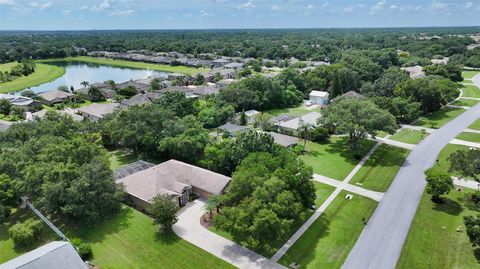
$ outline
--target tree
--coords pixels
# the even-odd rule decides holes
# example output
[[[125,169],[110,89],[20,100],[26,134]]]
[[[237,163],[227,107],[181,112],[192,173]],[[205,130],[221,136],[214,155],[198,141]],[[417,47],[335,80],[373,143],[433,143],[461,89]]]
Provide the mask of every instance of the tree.
[[[432,195],[432,201],[437,203],[442,201],[440,195],[448,194],[453,187],[453,181],[448,173],[438,168],[431,168],[425,171],[427,186],[426,190],[428,194]]]
[[[462,72],[462,66],[454,64],[449,63],[447,64],[439,64],[435,65],[427,66],[424,68],[427,75],[436,75],[444,77],[453,81],[458,82],[463,81]]]
[[[263,130],[264,131],[270,131],[272,124],[271,125],[270,120],[272,117],[273,116],[267,113],[261,113],[255,116],[254,126],[259,128]]]
[[[247,121],[245,111],[242,111],[240,115],[240,117],[239,121],[240,125],[247,125]]]
[[[159,226],[157,231],[159,234],[166,233],[171,231],[172,227],[178,220],[176,214],[178,212],[179,208],[178,204],[172,200],[172,198],[166,195],[159,194],[153,198],[150,202],[150,204],[147,209],[148,213],[152,215],[155,223]]]
[[[74,89],[73,85],[71,85],[70,90],[71,93],[74,93],[75,89]]]
[[[15,183],[9,176],[4,174],[0,174],[0,222],[2,222],[10,215],[11,211],[11,207],[14,207],[18,199],[17,194],[15,188]]]
[[[449,172],[458,172],[464,177],[471,178],[475,180],[480,182],[480,150],[458,150],[458,151],[451,153],[448,159],[450,165]]]
[[[129,98],[137,94],[137,90],[136,88],[132,86],[128,86],[128,87],[117,89],[117,93],[120,95],[125,96],[127,98]]]
[[[106,99],[100,90],[100,89],[94,86],[90,86],[88,90],[88,95],[90,96],[93,101],[98,101]]]
[[[0,114],[7,115],[9,115],[12,109],[12,105],[10,101],[6,99],[0,99]]]
[[[86,87],[90,85],[90,83],[86,81],[82,81],[80,84],[84,87],[86,88]]]
[[[150,85],[150,90],[152,91],[156,91],[160,90],[161,86],[160,85],[160,80],[157,78],[155,78],[151,80]]]
[[[479,247],[480,245],[480,215],[475,216],[477,217],[470,216],[466,216],[464,217],[464,221],[466,228],[467,236],[468,234],[471,244],[475,247]]]
[[[312,141],[321,143],[323,142],[327,142],[330,137],[330,134],[328,129],[320,126],[315,128],[314,128],[310,136]]]
[[[349,135],[349,141],[350,147],[356,154],[358,150],[358,144],[361,138],[363,138],[368,134],[375,136],[378,131],[382,131],[393,132],[396,128],[395,118],[388,111],[380,109],[370,100],[354,98],[341,98],[330,105],[325,111],[324,117],[321,121],[325,124],[330,124],[334,125],[337,133]]]
[[[32,244],[38,237],[43,227],[41,220],[35,220],[31,218],[21,223],[14,224],[13,226],[8,229],[9,236],[11,237],[13,241],[16,246],[27,246]]]
[[[303,138],[304,142],[304,148],[306,147],[306,143],[308,139],[310,136],[311,131],[314,129],[314,126],[311,124],[305,122],[304,123],[302,119],[299,124],[299,128],[300,134]]]
[[[22,96],[23,96],[27,97],[32,98],[36,97],[36,95],[33,91],[29,90],[25,90],[20,93],[21,95]]]
[[[205,78],[202,74],[198,73],[195,78],[194,85],[203,85],[205,82]]]
[[[419,102],[411,101],[407,99],[400,97],[383,97],[378,96],[370,99],[380,108],[388,111],[396,117],[397,122],[404,123],[410,123],[418,118],[421,114],[421,103]]]
[[[112,90],[115,90],[116,88],[116,83],[112,80],[108,80],[104,82],[109,85]]]
[[[57,90],[65,92],[69,92],[69,88],[65,85],[61,85],[57,87]]]

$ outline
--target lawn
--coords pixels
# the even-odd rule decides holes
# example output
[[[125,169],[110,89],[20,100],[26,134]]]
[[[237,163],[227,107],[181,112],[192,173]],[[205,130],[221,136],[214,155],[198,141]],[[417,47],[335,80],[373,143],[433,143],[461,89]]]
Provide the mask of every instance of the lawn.
[[[114,171],[138,160],[142,160],[156,164],[160,163],[166,160],[158,159],[154,159],[150,157],[145,156],[141,156],[128,149],[116,149],[114,150],[109,150],[108,152],[110,156],[109,158],[110,164],[110,168]]]
[[[424,193],[414,219],[405,243],[401,256],[397,265],[397,269],[405,269],[409,268],[424,269],[436,268],[440,269],[461,268],[480,268],[480,264],[475,257],[473,249],[465,232],[463,217],[467,215],[476,215],[477,213],[470,210],[463,205],[462,200],[466,192],[472,191],[459,192],[454,190],[444,198],[445,203],[441,204],[436,204],[431,201],[430,196]],[[458,226],[462,227],[463,232],[456,232]]]
[[[465,79],[470,79],[474,77],[472,76],[476,76],[475,75],[480,73],[479,71],[464,71],[463,70],[462,75]]]
[[[480,89],[473,85],[462,85],[462,95],[460,96],[464,97],[479,98],[480,98]]]
[[[364,222],[369,218],[377,206],[376,202],[370,199],[353,194],[353,198],[350,200],[345,199],[345,195],[349,192],[342,191],[330,206],[326,210],[299,239],[278,262],[288,267],[292,263],[300,264],[300,268],[316,269],[319,268],[340,268],[356,241],[365,226]]]
[[[462,145],[448,144],[442,150],[439,154],[437,158],[436,166],[437,166],[442,169],[448,171],[450,164],[447,158],[451,155],[450,154],[458,150],[467,150],[470,148]]]
[[[465,99],[461,98],[452,103],[452,105],[461,106],[472,107],[479,103],[480,101],[480,100]]]
[[[0,64],[0,72],[6,72],[6,71],[10,72],[11,68],[19,64],[18,62],[14,61],[15,62],[11,62]]]
[[[306,146],[306,150],[305,154],[299,157],[307,164],[312,166],[314,173],[318,174],[342,181],[359,162],[359,160],[355,158],[348,145],[347,138],[343,137],[331,137],[329,143],[323,144],[308,142]],[[366,140],[362,140],[360,144],[360,155],[363,157],[372,148],[375,143],[374,141]]]
[[[57,66],[46,64],[36,63],[35,72],[27,76],[19,77],[13,80],[8,82],[0,83],[0,93],[5,93],[17,91],[42,84],[56,79],[61,76],[65,73],[65,68]]]
[[[286,108],[272,109],[264,111],[264,112],[274,116],[277,116],[283,114],[289,114],[295,116],[299,116],[307,114],[311,112],[320,112],[320,109],[309,109],[302,104],[298,106],[291,108]]]
[[[314,181],[314,185],[316,190],[316,195],[317,195],[315,203],[316,208],[319,208],[325,201],[333,192],[335,189],[335,187],[329,185]]]
[[[412,144],[417,144],[421,142],[422,140],[428,136],[428,133],[416,130],[409,129],[405,128],[400,130],[390,137],[388,139],[393,140],[405,143]]]
[[[461,132],[456,138],[461,140],[473,142],[480,143],[480,134],[476,133],[466,132]]]
[[[464,112],[465,112],[465,110],[460,108],[443,108],[440,110],[432,113],[422,117],[418,120],[415,123],[415,125],[423,126],[429,128],[439,128],[441,127],[450,121]]]
[[[159,238],[155,236],[156,228],[151,219],[142,213],[124,205],[120,213],[93,227],[84,226],[76,228],[69,228],[61,227],[61,229],[69,234],[79,237],[86,241],[91,243],[94,257],[92,262],[103,269],[116,268],[201,268],[209,269],[216,268],[234,268],[233,266],[172,234]],[[12,258],[10,239],[6,238],[4,230],[0,230],[0,243],[0,263]],[[15,256],[20,254],[27,250],[15,251]]]
[[[478,120],[473,123],[473,124],[469,126],[470,129],[479,130],[480,130],[480,120]]]
[[[384,144],[382,144],[372,155],[352,179],[350,183],[354,184],[357,183],[361,183],[363,188],[381,192],[385,192],[388,188],[393,180],[408,154],[408,150]]]
[[[195,68],[183,66],[173,66],[169,65],[159,64],[121,60],[83,56],[76,57],[69,57],[62,59],[55,59],[43,60],[43,62],[54,61],[54,62],[63,61],[72,61],[92,63],[112,66],[133,68],[140,69],[149,69],[158,71],[182,73],[188,75],[193,75],[199,72],[207,72],[211,69],[205,68]]]

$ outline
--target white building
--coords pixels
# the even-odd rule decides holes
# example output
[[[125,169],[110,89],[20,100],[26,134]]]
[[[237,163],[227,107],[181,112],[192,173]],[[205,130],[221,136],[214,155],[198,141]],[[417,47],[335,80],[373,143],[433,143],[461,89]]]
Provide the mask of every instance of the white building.
[[[309,113],[295,118],[288,121],[283,122],[278,125],[279,129],[280,132],[285,134],[294,136],[298,136],[299,132],[299,130],[302,126],[305,123],[315,127],[319,124],[316,123],[321,116],[321,114],[317,112],[311,112]]]
[[[329,93],[324,91],[317,91],[313,90],[315,91],[311,91],[309,95],[309,100],[313,103],[311,104],[325,106],[328,104],[329,100]]]

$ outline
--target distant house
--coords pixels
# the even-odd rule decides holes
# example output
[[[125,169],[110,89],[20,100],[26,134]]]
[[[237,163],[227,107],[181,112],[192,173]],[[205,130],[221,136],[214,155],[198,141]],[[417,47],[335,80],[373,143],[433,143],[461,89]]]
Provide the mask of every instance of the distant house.
[[[141,83],[140,83],[133,81],[128,81],[117,84],[116,85],[116,89],[124,89],[128,87],[132,87],[136,89],[137,91],[137,93],[139,93],[147,91],[150,87],[151,86]]]
[[[27,110],[34,107],[38,107],[41,106],[41,103],[31,98],[22,96],[18,96],[9,94],[4,94],[0,93],[0,99],[4,99],[10,101],[11,104],[15,106],[23,108]]]
[[[243,63],[233,62],[231,63],[226,64],[222,67],[224,68],[229,69],[240,69],[244,67]]]
[[[144,210],[155,196],[160,195],[167,195],[181,206],[187,203],[191,193],[194,193],[203,198],[207,198],[212,195],[222,193],[229,183],[231,179],[225,176],[199,167],[175,160],[170,160],[165,162],[119,179],[117,182],[124,184],[129,200],[138,208]]]
[[[75,102],[76,98],[75,94],[68,92],[57,90],[53,90],[40,94],[39,97],[41,98],[41,102],[47,105],[52,105],[57,103],[70,102]]]
[[[219,93],[219,89],[213,84],[214,85],[201,85],[194,88],[193,89],[193,94],[200,96],[215,95]]]
[[[255,118],[259,113],[260,115],[260,112],[256,110],[248,110],[244,112],[247,120],[247,122],[252,123],[254,122]]]
[[[247,126],[243,126],[229,123],[227,123],[223,125],[218,127],[218,130],[231,136],[235,136],[242,132],[250,130],[251,128]]]
[[[231,79],[235,78],[235,76],[236,70],[232,69],[212,69],[212,70],[205,74],[204,75],[205,80],[210,82],[214,82],[218,75],[216,74],[219,74],[221,79]]]
[[[53,241],[4,263],[0,265],[0,269],[41,269],[45,268],[52,269],[61,269],[65,268],[72,269],[88,269],[88,266],[83,261],[73,246],[69,242],[59,241]]]
[[[349,91],[339,96],[335,97],[332,101],[338,100],[338,99],[343,97],[346,98],[354,98],[363,99],[367,98],[363,95],[354,91]]]
[[[110,85],[107,86],[109,87],[97,87],[92,84],[92,86],[75,90],[77,97],[91,101],[97,101],[89,94],[90,92],[90,87],[94,87],[98,89],[102,95],[104,99],[109,99],[114,98],[112,97],[116,95],[116,91],[112,89]]]
[[[220,59],[216,59],[212,61],[211,62],[211,67],[213,68],[222,67],[230,63],[230,61],[224,58],[218,58]]]
[[[293,119],[297,117],[296,116],[288,114],[282,114],[271,118],[269,121],[269,123],[273,125],[277,125],[283,122],[285,122]]]
[[[171,81],[173,81],[186,78],[187,76],[185,74],[177,73],[170,73],[167,75],[167,79]]]
[[[328,104],[329,100],[329,93],[324,91],[317,91],[313,90],[315,91],[311,91],[309,95],[309,100],[315,105],[325,106]]]
[[[434,65],[439,65],[441,64],[446,65],[448,63],[449,59],[448,57],[445,57],[441,59],[431,59],[431,63]]]
[[[282,146],[286,147],[290,147],[296,145],[298,141],[298,138],[296,137],[286,135],[273,132],[269,132],[268,134],[270,134],[273,138],[275,143]]]
[[[416,65],[417,66],[409,67],[402,67],[401,69],[409,73],[410,78],[414,79],[425,78],[426,76],[422,66]]]
[[[233,83],[237,82],[239,80],[233,79],[225,79],[221,80],[217,82],[216,81],[216,86],[221,89],[222,88],[224,88]]]
[[[123,108],[132,106],[137,105],[151,104],[155,100],[161,97],[162,95],[161,93],[155,92],[148,92],[144,93],[141,93],[134,96],[129,99],[125,99],[120,102],[120,106]]]
[[[78,113],[84,117],[84,119],[88,119],[94,121],[98,121],[98,120],[103,118],[104,116],[112,113],[117,109],[117,105],[113,104],[105,104],[93,103],[93,104],[83,107],[82,107],[78,109]]]
[[[43,119],[46,115],[48,111],[48,110],[43,109],[32,113],[28,112],[26,114],[26,120],[34,122],[38,119]],[[59,110],[53,111],[62,115],[67,115],[71,117],[75,121],[82,121],[83,117],[79,115],[74,113],[74,110],[69,108],[65,108],[64,110]]]
[[[279,124],[278,124],[280,132],[288,135],[297,136],[299,135],[299,131],[302,125],[302,124],[306,123],[311,125],[313,126],[317,126],[317,122],[318,120],[321,116],[321,114],[317,112],[310,112],[310,113],[300,116],[288,121],[283,122]]]
[[[198,96],[194,94],[194,90],[193,89],[189,87],[177,86],[173,86],[162,89],[159,92],[163,94],[167,93],[168,92],[175,92],[184,93],[186,98],[197,98]]]

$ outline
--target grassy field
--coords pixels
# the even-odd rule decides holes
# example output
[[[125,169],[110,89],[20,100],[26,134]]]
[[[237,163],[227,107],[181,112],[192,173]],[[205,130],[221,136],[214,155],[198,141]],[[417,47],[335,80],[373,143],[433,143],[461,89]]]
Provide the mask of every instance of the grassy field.
[[[159,238],[155,237],[156,228],[151,219],[145,215],[125,205],[119,214],[109,218],[104,222],[91,227],[84,226],[80,227],[60,227],[64,232],[79,237],[92,244],[93,256],[93,263],[103,269],[124,268],[201,268],[209,269],[216,268],[234,268],[233,266],[172,234]],[[5,228],[9,223],[0,226],[0,263],[19,255],[29,249],[13,250],[13,243],[5,232]],[[48,234],[50,240],[54,240],[53,233]]]
[[[288,114],[296,116],[299,116],[304,115],[311,112],[320,112],[320,109],[309,109],[307,108],[302,104],[298,106],[293,108],[287,108],[271,109],[263,112],[270,114],[274,116],[277,116],[283,114]]]
[[[460,96],[464,97],[479,98],[480,98],[480,89],[473,85],[462,85],[462,95]]]
[[[325,201],[335,189],[335,187],[329,185],[314,181],[314,185],[316,190],[316,195],[317,195],[315,203],[316,208],[321,207],[319,206],[325,202]]]
[[[454,190],[444,198],[445,203],[441,204],[436,204],[431,201],[430,196],[425,193],[422,198],[398,263],[397,269],[408,269],[406,268],[427,269],[434,268],[439,269],[462,268],[468,269],[480,268],[480,265],[475,256],[467,235],[466,236],[463,217],[467,215],[475,215],[478,213],[471,211],[463,205],[462,199],[464,198],[465,192],[459,192]],[[456,232],[458,226],[462,227],[463,232]]]
[[[350,182],[352,184],[361,183],[363,188],[381,192],[386,192],[394,178],[404,161],[409,152],[408,150],[384,144],[382,144],[355,175]]]
[[[318,174],[342,181],[358,163],[360,161],[356,159],[348,147],[347,138],[341,137],[331,137],[329,143],[325,144],[321,144],[312,142],[308,142],[306,146],[306,150],[305,154],[299,157],[308,165],[312,166],[314,173]],[[368,140],[362,140],[360,148],[360,152],[363,157],[371,148],[375,142]]]
[[[473,123],[473,124],[469,126],[470,129],[479,130],[480,130],[480,120],[478,120]]]
[[[421,142],[422,140],[428,136],[428,133],[416,130],[408,129],[401,129],[401,130],[397,132],[388,139],[393,140],[405,143],[412,144],[417,144]]]
[[[207,72],[211,69],[205,68],[195,68],[183,66],[173,66],[169,65],[139,62],[101,58],[82,56],[76,57],[69,57],[61,59],[52,59],[42,61],[45,62],[51,61],[53,62],[64,61],[73,61],[91,63],[113,66],[122,67],[134,68],[139,69],[149,69],[158,71],[171,72],[182,73],[188,75],[193,75],[199,72]]]
[[[440,110],[422,117],[413,124],[417,125],[422,126],[429,128],[440,128],[451,120],[463,113],[466,110],[459,108],[444,108]]]
[[[463,70],[462,75],[465,79],[470,79],[474,77],[472,76],[476,76],[475,75],[480,73],[479,71],[464,71]]]
[[[470,148],[462,145],[448,144],[442,150],[438,156],[437,159],[438,160],[435,165],[442,169],[447,171],[450,167],[450,163],[448,162],[448,158],[450,154],[458,150],[467,150]]]
[[[480,134],[476,133],[465,132],[461,132],[456,138],[462,140],[467,141],[480,143]]]
[[[288,267],[292,263],[300,264],[300,268],[316,269],[321,268],[330,268],[328,269],[340,268],[364,227],[364,219],[367,220],[371,215],[377,206],[376,202],[370,199],[353,194],[353,199],[349,200],[345,199],[347,192],[342,191],[330,206],[326,210],[299,239],[278,262]]]
[[[461,98],[452,103],[452,105],[461,106],[471,107],[474,106],[480,102],[480,100],[465,99]]]
[[[19,62],[14,61],[16,62],[11,62],[0,64],[0,72],[6,72],[6,71],[10,72],[11,68],[19,64],[17,63]]]
[[[37,63],[36,65],[35,72],[27,76],[19,77],[13,80],[8,82],[0,83],[0,93],[5,93],[17,91],[42,84],[56,79],[61,76],[65,73],[65,69],[62,67],[46,64]]]

